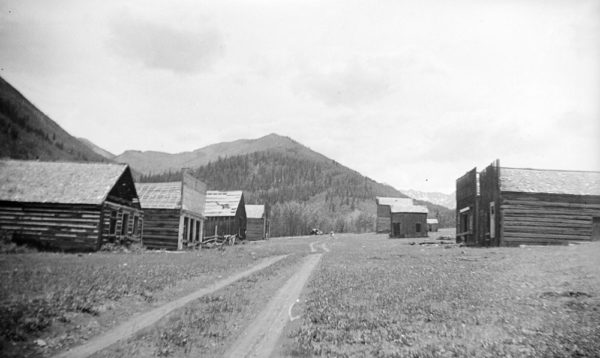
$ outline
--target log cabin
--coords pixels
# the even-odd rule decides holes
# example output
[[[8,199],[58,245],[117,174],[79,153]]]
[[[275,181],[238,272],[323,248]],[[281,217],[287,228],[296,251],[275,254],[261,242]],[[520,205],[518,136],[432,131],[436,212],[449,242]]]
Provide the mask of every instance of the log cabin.
[[[267,217],[264,205],[245,205],[245,209],[247,217],[246,239],[250,241],[257,240],[262,240],[267,239]]]
[[[34,245],[68,251],[75,250],[93,251],[99,249],[104,242],[140,242],[142,237],[143,215],[131,173],[130,168],[123,164],[25,161],[17,160],[1,160],[0,165],[0,231],[12,236],[15,241],[34,244]]]
[[[137,183],[136,186],[142,208],[144,212],[144,232],[143,245],[148,248],[154,249],[181,250],[188,247],[195,247],[202,242],[204,226],[204,208],[206,197],[206,185],[186,172],[182,172],[182,181],[161,183]]]
[[[472,229],[472,239],[466,240],[467,244],[482,246],[515,246],[525,244],[543,245],[552,244],[567,244],[573,242],[600,240],[600,172],[532,169],[501,167],[498,160],[479,173],[479,194],[475,199],[477,210],[473,213],[476,217],[475,224]],[[457,216],[463,208],[458,205]],[[457,228],[457,234],[466,228]],[[459,186],[457,181],[457,204]]]
[[[246,235],[247,216],[246,215],[244,197],[242,191],[207,191],[206,196],[206,200],[204,213],[205,219],[205,224],[204,237],[209,237],[229,235],[238,235],[238,238],[245,239]]]
[[[396,204],[399,205],[404,205],[406,206],[413,205],[413,200],[410,198],[383,197],[376,197],[376,204],[377,208],[376,219],[376,233],[391,233],[391,206]]]

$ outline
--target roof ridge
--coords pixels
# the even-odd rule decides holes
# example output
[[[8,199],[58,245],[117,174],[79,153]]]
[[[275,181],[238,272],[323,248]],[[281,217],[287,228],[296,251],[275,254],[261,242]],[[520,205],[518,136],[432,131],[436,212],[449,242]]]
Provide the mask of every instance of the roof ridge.
[[[498,168],[503,169],[513,169],[518,170],[539,171],[560,172],[564,172],[585,173],[591,173],[600,174],[600,171],[579,170],[556,169],[543,169],[531,168],[527,168],[507,167],[501,166]]]

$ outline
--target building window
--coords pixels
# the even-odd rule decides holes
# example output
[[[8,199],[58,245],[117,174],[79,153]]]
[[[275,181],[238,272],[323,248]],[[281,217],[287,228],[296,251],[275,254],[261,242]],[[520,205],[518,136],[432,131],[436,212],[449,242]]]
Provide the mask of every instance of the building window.
[[[117,214],[117,211],[113,210],[110,214],[109,225],[109,234],[111,235],[115,235],[116,233]]]
[[[127,235],[128,233],[128,226],[129,214],[124,213],[123,216],[122,222],[121,235]]]
[[[416,223],[416,232],[419,233],[421,232],[421,223]]]

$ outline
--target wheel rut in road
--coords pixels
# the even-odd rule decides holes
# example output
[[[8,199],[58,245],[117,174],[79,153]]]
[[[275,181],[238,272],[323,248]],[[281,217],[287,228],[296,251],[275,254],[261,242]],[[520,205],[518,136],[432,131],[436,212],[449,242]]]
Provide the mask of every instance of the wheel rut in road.
[[[288,256],[289,255],[281,255],[264,259],[256,265],[246,270],[242,271],[178,299],[147,312],[133,317],[120,325],[86,343],[54,356],[56,358],[74,358],[87,357],[121,340],[127,339],[139,331],[152,325],[172,311],[181,307],[194,300],[219,290],[239,280],[265,268],[272,265]]]
[[[281,333],[288,322],[299,318],[299,316],[293,317],[291,313],[293,305],[295,304],[311,274],[319,262],[323,254],[321,253],[316,253],[315,243],[311,243],[310,248],[313,253],[307,256],[302,263],[299,269],[278,291],[267,306],[242,334],[239,338],[224,356],[233,358],[244,357],[268,357],[272,354]],[[329,250],[324,243],[320,246],[324,251],[329,252]]]

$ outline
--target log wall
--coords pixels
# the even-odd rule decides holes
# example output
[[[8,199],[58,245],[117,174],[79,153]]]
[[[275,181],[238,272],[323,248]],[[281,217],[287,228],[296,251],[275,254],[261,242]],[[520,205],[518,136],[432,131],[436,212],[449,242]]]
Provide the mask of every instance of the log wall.
[[[0,202],[0,230],[11,233],[17,241],[26,242],[63,250],[95,250],[99,248],[101,208],[99,206],[22,203],[16,203]]]
[[[500,245],[509,246],[524,244],[563,244],[575,241],[588,241],[592,240],[593,219],[600,217],[600,196],[587,196],[502,192],[501,210],[502,214],[502,234]]]
[[[141,243],[143,228],[143,214],[141,209],[106,201],[102,206],[101,231],[100,243],[127,241]],[[116,215],[115,230],[111,233],[111,217],[113,217],[113,211]],[[123,227],[125,214],[128,218],[126,228]],[[137,227],[134,227],[137,218]]]
[[[160,249],[177,250],[178,248],[180,217],[180,209],[144,209],[144,222],[143,243],[145,247],[152,249]]]

